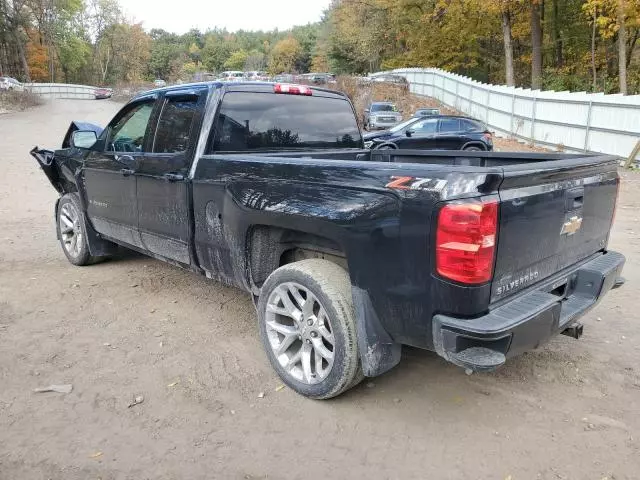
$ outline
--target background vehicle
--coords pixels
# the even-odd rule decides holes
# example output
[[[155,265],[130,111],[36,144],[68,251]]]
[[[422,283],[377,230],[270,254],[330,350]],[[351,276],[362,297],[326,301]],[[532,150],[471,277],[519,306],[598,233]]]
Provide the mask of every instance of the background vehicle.
[[[364,126],[365,130],[384,129],[391,127],[402,121],[402,115],[398,110],[395,104],[388,102],[372,102],[364,112]]]
[[[327,398],[340,394],[363,379],[389,370],[400,361],[402,344],[431,349],[452,363],[471,370],[495,370],[506,358],[539,346],[556,333],[581,334],[578,318],[612,288],[620,286],[624,256],[607,250],[619,181],[615,156],[470,152],[377,151],[364,149],[352,105],[342,93],[302,86],[249,82],[182,85],[145,93],[129,102],[103,130],[87,124],[72,123],[58,152],[34,148],[32,153],[61,197],[55,207],[57,234],[68,261],[81,266],[113,253],[116,243],[249,291],[256,304],[261,337],[271,364],[289,387],[312,398]]]
[[[422,108],[422,109],[415,110],[417,111],[413,114],[413,117],[418,117],[431,116],[440,115],[440,110],[437,108]]]
[[[428,117],[415,117],[388,130],[364,135],[365,144],[368,148],[377,149],[432,149],[479,151],[493,151],[492,133],[478,120],[466,117],[437,115]]]
[[[11,77],[0,77],[0,90],[7,90],[24,91],[24,86],[20,82],[15,79]]]
[[[223,81],[227,81],[231,82],[242,81],[244,80],[245,74],[243,71],[225,71],[220,74],[220,75],[219,79]]]
[[[370,77],[370,82],[388,83],[397,85],[402,86],[408,88],[409,85],[407,79],[399,75],[389,74],[380,74],[375,76]]]
[[[155,79],[154,82],[153,81],[155,87],[163,87],[167,85],[165,80],[161,79]]]
[[[113,91],[111,88],[101,87],[97,88],[94,92],[95,99],[107,99],[112,97]]]

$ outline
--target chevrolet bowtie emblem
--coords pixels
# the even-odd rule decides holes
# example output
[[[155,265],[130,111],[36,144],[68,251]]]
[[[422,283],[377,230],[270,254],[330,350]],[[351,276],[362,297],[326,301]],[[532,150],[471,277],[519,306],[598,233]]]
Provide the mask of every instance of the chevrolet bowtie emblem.
[[[561,231],[561,235],[572,235],[576,233],[581,227],[582,221],[583,221],[582,217],[574,216],[564,223]]]

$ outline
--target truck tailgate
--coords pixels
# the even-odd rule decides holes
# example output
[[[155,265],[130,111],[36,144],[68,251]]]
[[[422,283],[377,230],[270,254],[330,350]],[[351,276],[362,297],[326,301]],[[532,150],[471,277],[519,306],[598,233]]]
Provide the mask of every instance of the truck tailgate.
[[[504,179],[499,189],[500,201],[500,224],[493,282],[491,292],[491,302],[497,302],[606,248],[614,213],[619,179],[616,160],[608,155],[546,162],[504,168]]]

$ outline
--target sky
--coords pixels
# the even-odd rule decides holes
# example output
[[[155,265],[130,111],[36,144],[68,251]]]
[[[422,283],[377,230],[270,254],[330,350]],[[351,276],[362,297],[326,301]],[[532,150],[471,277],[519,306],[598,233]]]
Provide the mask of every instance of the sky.
[[[182,34],[192,28],[197,28],[203,31],[216,27],[225,28],[229,31],[243,30],[284,30],[296,25],[302,25],[320,20],[323,11],[329,6],[330,0],[182,0],[175,2],[165,3],[166,7],[156,0],[118,0],[126,16],[136,22],[143,22],[143,28],[148,31],[153,28],[161,28],[174,33]]]

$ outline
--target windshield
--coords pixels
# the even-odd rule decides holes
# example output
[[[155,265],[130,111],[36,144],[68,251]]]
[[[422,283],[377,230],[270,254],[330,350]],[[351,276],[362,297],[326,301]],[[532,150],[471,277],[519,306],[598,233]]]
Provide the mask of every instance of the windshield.
[[[371,107],[371,111],[374,112],[395,112],[398,110],[397,109],[395,105],[385,104],[373,104]]]
[[[249,150],[358,148],[362,148],[362,140],[351,105],[346,99],[315,96],[289,95],[278,95],[270,93],[232,92],[225,95],[217,119],[213,144],[209,146],[208,151],[245,151]]]
[[[416,122],[416,118],[413,118],[398,124],[390,129],[391,132],[395,133],[402,130],[413,123]]]

